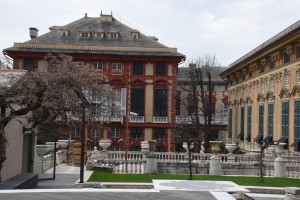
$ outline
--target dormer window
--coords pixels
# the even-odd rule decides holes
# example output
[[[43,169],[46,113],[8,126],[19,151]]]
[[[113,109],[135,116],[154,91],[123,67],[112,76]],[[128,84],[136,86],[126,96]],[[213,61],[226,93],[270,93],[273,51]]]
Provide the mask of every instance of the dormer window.
[[[119,34],[120,33],[112,32],[107,34],[108,38],[113,38],[114,39],[119,38]]]
[[[60,29],[60,33],[62,37],[68,37],[70,32],[67,28],[64,27]]]
[[[131,32],[131,36],[134,40],[135,39],[139,38],[139,32],[138,31],[135,31]]]
[[[94,35],[95,38],[105,38],[105,33],[103,32],[95,32]]]
[[[92,37],[92,33],[88,32],[81,32],[80,35],[80,37],[84,38],[88,38]]]

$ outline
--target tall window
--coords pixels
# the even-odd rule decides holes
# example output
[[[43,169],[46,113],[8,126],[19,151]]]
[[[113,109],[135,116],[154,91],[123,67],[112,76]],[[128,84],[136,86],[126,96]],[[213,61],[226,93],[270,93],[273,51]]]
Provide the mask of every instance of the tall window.
[[[261,94],[264,94],[264,85],[263,81],[260,85],[260,90]]]
[[[155,140],[160,141],[167,139],[166,138],[166,129],[164,128],[155,128]]]
[[[117,71],[118,70],[122,70],[122,63],[112,63],[112,70]]]
[[[229,109],[229,131],[228,135],[230,135],[227,137],[232,138],[232,124],[233,126],[232,121],[232,109]]]
[[[298,77],[296,78],[297,80],[296,79],[297,83],[298,87],[300,84],[300,71],[297,71],[296,76]]]
[[[134,63],[133,61],[133,75],[143,75],[143,63],[139,61],[135,61]]]
[[[294,147],[295,151],[300,151],[300,101],[295,101],[294,110]]]
[[[286,102],[282,102],[282,137],[280,142],[287,143],[288,143],[289,129],[289,103],[287,100]]]
[[[107,102],[109,103],[111,103],[111,108],[110,107],[111,112],[110,114],[115,117],[121,117],[122,115],[122,111],[121,106],[122,102],[121,97],[121,90],[123,89],[119,88],[114,88],[116,89],[113,89],[112,93],[112,97],[111,102]],[[108,109],[109,107],[110,104],[108,104]]]
[[[92,128],[91,131],[91,138],[100,138],[100,130],[96,128]]]
[[[296,49],[296,58],[300,58],[300,47],[299,45]]]
[[[131,140],[142,140],[142,128],[131,128]]]
[[[118,128],[112,127],[111,130],[111,138],[114,139],[120,138],[120,129]]]
[[[247,139],[246,137],[247,142],[251,142],[251,120],[252,110],[252,106],[248,106],[247,111]]]
[[[24,69],[30,71],[34,71],[35,69],[36,64],[36,60],[33,58],[25,58],[24,61]]]
[[[252,86],[249,86],[248,91],[249,89],[249,97],[252,98]]]
[[[92,64],[94,69],[97,70],[102,70],[103,68],[103,63],[101,62],[93,62]]]
[[[270,60],[269,65],[270,69],[274,69],[275,68],[275,64],[274,61]]]
[[[288,53],[286,52],[284,52],[284,63],[286,63],[290,62],[290,57]]]
[[[155,89],[155,93],[154,112],[155,112],[154,115],[157,116],[167,116],[167,90],[165,89]]]
[[[131,111],[137,113],[139,114],[137,115],[143,116],[144,114],[144,88],[132,88],[131,91]]]
[[[244,141],[244,128],[245,120],[244,122],[245,116],[244,118],[245,112],[245,108],[243,107],[241,107],[241,128],[240,135],[239,139],[242,141]]]
[[[155,70],[156,74],[156,75],[161,76],[165,76],[166,74],[166,63],[164,62],[157,62],[156,65],[156,72]]]
[[[180,108],[181,102],[180,104],[181,98],[181,92],[180,91],[176,91],[176,115],[179,116],[180,114]]]
[[[274,104],[268,104],[268,139],[272,139],[270,138],[273,137],[273,126],[274,126],[273,122],[274,116],[273,118],[274,112]]]
[[[260,104],[262,105],[259,105],[259,133],[257,134],[262,135],[263,135],[264,125],[264,104]]]
[[[80,133],[81,129],[78,127],[73,127],[71,131],[71,140],[78,140],[80,137]]]
[[[289,89],[290,85],[290,78],[289,74],[288,74],[284,76],[284,87],[288,89]]]
[[[269,82],[269,90],[274,93],[274,79],[271,79]]]

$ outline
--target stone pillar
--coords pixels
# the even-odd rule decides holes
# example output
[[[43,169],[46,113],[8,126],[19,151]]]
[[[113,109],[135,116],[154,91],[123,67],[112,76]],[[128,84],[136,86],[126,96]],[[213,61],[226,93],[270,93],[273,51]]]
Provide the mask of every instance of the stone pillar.
[[[209,175],[221,175],[221,158],[219,156],[215,155],[211,157],[210,162],[210,168]]]
[[[274,164],[274,177],[286,177],[286,161],[281,157],[279,157],[275,159]]]
[[[142,144],[142,151],[146,158],[145,160],[146,160],[145,168],[144,173],[152,174],[157,173],[158,169],[157,168],[157,158],[155,154],[154,156],[156,141],[154,140],[150,140],[152,141],[143,141]]]
[[[283,146],[286,144],[284,143],[280,143],[276,145],[275,146],[275,151],[278,156],[275,160],[274,163],[274,177],[286,177],[286,162],[281,156],[283,153]]]
[[[285,189],[285,200],[295,200],[300,199],[300,188],[294,187],[288,187],[286,188]]]
[[[149,174],[153,174],[157,173],[158,169],[157,168],[157,157],[153,155],[149,157],[146,157],[146,163],[144,173]]]

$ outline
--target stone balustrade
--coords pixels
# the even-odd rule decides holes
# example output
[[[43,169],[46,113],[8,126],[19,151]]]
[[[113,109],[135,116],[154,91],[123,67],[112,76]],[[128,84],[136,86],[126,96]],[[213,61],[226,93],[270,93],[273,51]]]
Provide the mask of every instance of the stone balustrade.
[[[240,174],[245,175],[258,175],[259,158],[259,154],[217,154],[220,158],[221,164],[221,170],[223,175],[236,175]],[[179,173],[188,172],[188,153],[166,152],[153,152],[157,159],[158,173]],[[211,159],[215,154],[209,154],[191,153],[194,172],[202,174],[207,174],[209,171],[209,163]],[[143,173],[146,158],[141,152],[137,151],[128,151],[128,161],[129,165],[128,169],[133,169],[128,172],[130,173]],[[285,155],[281,156],[286,160],[286,177],[296,178],[300,178],[300,156],[289,156]],[[108,151],[108,159],[113,162],[117,164],[114,170],[115,173],[123,173],[125,166],[125,159],[126,155],[125,151]],[[271,155],[265,155],[263,159],[264,169],[264,176],[275,176],[274,161],[277,156]],[[175,166],[181,166],[180,169]],[[139,166],[136,168],[133,166]]]

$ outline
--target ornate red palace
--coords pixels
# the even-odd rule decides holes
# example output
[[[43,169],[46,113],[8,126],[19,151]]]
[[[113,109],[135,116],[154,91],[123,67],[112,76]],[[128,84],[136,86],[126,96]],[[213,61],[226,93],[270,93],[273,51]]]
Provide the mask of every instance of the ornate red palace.
[[[158,38],[151,36],[147,36],[134,29],[129,27],[117,20],[111,15],[104,15],[102,14],[98,17],[88,17],[87,14],[82,18],[63,26],[51,26],[48,33],[38,36],[38,29],[34,28],[30,28],[30,33],[31,39],[23,43],[15,43],[13,47],[8,48],[4,50],[8,55],[14,59],[14,69],[37,70],[42,67],[42,61],[45,55],[49,53],[56,54],[65,54],[73,56],[75,61],[82,61],[87,65],[94,68],[100,73],[108,77],[105,81],[111,84],[116,91],[117,97],[116,103],[119,103],[123,110],[126,110],[128,121],[129,138],[128,150],[140,150],[141,141],[146,140],[157,140],[157,151],[175,151],[176,106],[176,102],[173,97],[176,93],[176,82],[178,70],[178,64],[184,61],[185,56],[178,52],[176,48],[170,48],[158,42]],[[107,126],[101,129],[87,128],[87,140],[89,149],[98,144],[99,139],[110,139],[112,143],[109,150],[125,150],[126,123],[124,122],[126,117],[116,117],[112,116],[111,120]],[[79,131],[76,127],[69,131],[71,139],[79,140]],[[130,113],[137,113],[137,116],[130,115]]]

